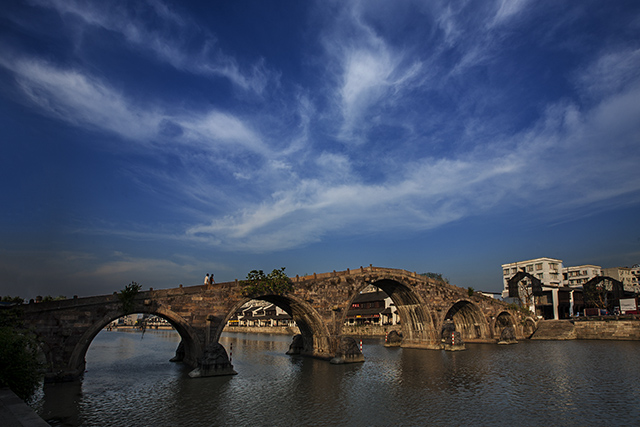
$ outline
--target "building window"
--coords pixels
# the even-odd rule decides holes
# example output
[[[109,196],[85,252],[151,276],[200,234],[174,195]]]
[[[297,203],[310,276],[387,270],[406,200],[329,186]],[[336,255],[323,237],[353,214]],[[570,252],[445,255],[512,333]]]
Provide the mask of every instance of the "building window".
[[[508,276],[509,274],[509,269],[504,269],[503,274],[504,276]]]
[[[538,270],[538,271],[543,269],[543,264],[541,263],[539,263],[535,265],[536,270]]]
[[[533,270],[533,265],[530,265],[526,266],[526,272],[532,272]]]

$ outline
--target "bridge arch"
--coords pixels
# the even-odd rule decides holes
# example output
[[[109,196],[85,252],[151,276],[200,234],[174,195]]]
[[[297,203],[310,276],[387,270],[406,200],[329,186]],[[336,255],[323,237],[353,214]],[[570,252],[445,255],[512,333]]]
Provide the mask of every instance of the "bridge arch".
[[[242,299],[233,306],[228,312],[214,333],[213,340],[217,343],[224,328],[233,315],[238,310],[247,302],[251,300],[262,300],[274,304],[289,314],[296,323],[303,338],[303,345],[302,354],[322,358],[331,358],[335,350],[332,346],[329,338],[330,334],[324,321],[315,309],[307,302],[291,294],[280,295],[272,294],[258,295]]]
[[[535,320],[530,317],[528,317],[524,319],[522,328],[523,330],[523,335],[525,338],[529,338],[533,335],[537,328],[537,324]]]
[[[140,304],[137,304],[132,313],[139,313],[157,315],[167,320],[174,327],[181,337],[184,350],[184,357],[182,361],[191,366],[197,366],[197,358],[201,355],[203,350],[201,343],[196,333],[186,320],[176,313],[162,306],[151,307]],[[84,372],[86,365],[85,357],[90,345],[99,332],[112,321],[131,313],[127,313],[120,308],[110,311],[97,321],[91,324],[80,337],[73,350],[69,361],[68,368],[72,375],[78,377]]]
[[[436,329],[432,317],[426,308],[426,305],[418,293],[414,291],[411,287],[395,277],[387,277],[375,281],[367,282],[365,281],[351,296],[347,307],[351,307],[352,302],[361,291],[369,285],[376,286],[385,292],[392,300],[397,310],[401,323],[401,327],[403,338],[402,347],[414,347],[435,348],[440,346],[436,336]],[[340,330],[344,324],[347,314],[345,309],[339,326]]]
[[[516,332],[517,328],[514,316],[507,311],[502,311],[496,317],[493,323],[493,336],[498,339],[500,338],[503,330],[508,327],[513,327]]]
[[[457,332],[460,332],[461,336],[464,341],[486,341],[492,339],[492,335],[487,321],[480,308],[475,304],[468,300],[463,299],[457,301],[447,312],[444,317],[442,324],[448,320],[453,322]]]

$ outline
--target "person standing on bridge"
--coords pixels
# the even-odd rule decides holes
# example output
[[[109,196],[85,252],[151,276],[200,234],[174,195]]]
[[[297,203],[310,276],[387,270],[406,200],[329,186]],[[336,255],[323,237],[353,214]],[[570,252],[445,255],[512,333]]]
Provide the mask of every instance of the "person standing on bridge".
[[[204,281],[204,285],[209,285],[210,283],[210,281],[209,274],[206,274]]]
[[[215,274],[211,274],[210,277],[210,284],[215,284],[214,275]]]

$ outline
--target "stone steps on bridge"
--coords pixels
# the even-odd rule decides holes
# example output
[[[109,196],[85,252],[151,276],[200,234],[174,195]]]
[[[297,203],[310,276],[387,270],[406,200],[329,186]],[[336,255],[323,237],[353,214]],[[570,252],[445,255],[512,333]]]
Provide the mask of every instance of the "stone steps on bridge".
[[[575,328],[573,322],[569,320],[544,320],[539,322],[538,327],[531,338],[534,340],[572,340],[576,338]]]

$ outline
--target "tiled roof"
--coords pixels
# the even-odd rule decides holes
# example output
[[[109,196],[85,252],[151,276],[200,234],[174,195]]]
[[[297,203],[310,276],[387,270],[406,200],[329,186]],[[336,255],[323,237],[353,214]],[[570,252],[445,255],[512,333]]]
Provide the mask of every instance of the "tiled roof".
[[[359,294],[354,300],[353,303],[360,303],[378,301],[384,301],[388,296],[387,294],[381,291],[379,292],[372,292]]]

